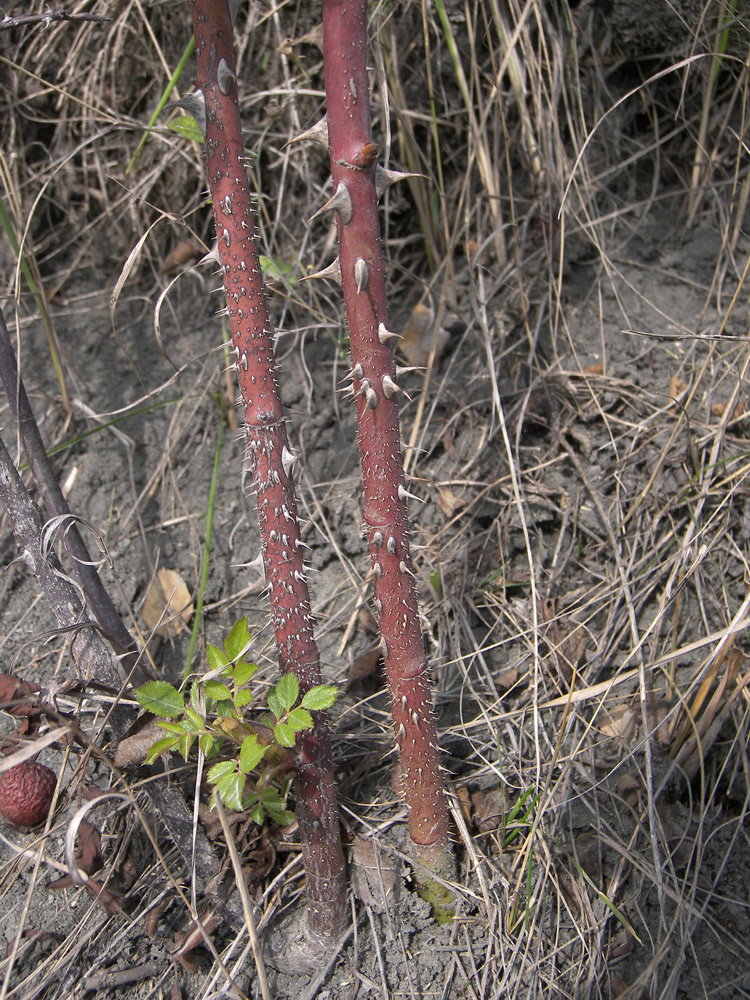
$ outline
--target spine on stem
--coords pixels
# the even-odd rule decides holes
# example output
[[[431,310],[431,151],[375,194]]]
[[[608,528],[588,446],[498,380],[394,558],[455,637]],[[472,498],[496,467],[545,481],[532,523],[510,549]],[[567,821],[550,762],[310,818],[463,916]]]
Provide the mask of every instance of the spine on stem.
[[[232,44],[232,27],[227,0],[193,0],[192,12],[197,62],[196,90],[183,103],[204,130],[207,169],[236,366],[245,421],[249,464],[255,486],[262,553],[281,672],[294,672],[302,693],[321,682],[319,655],[314,635],[296,506],[293,474],[295,461],[289,447],[279,389],[245,165]],[[346,883],[333,776],[330,735],[325,713],[314,713],[314,729],[298,734],[296,747],[297,811],[305,867],[309,935],[325,949],[341,934],[346,918]]]
[[[404,478],[398,417],[399,369],[395,364],[389,330],[377,200],[382,191],[401,176],[377,166],[378,149],[371,132],[367,67],[367,0],[323,0],[323,42],[329,148],[334,196],[324,208],[337,212],[340,250],[340,271],[351,343],[353,392],[356,400],[363,477],[364,509],[383,658],[390,689],[395,736],[399,751],[404,794],[409,810],[409,832],[417,862],[427,871],[448,877],[453,870],[447,806],[439,760],[426,655],[419,619],[408,532],[407,491]],[[451,902],[438,883],[418,871],[417,877],[437,907],[449,907]]]

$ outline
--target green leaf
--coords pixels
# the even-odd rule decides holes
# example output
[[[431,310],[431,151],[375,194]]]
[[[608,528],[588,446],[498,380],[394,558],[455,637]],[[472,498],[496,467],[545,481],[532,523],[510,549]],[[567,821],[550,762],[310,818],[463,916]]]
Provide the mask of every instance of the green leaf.
[[[296,734],[294,728],[284,723],[278,723],[274,728],[274,736],[277,743],[284,747],[290,748],[294,747]]]
[[[177,741],[177,749],[187,763],[192,744],[195,738],[193,734],[186,733],[185,735],[178,738]]]
[[[272,820],[281,826],[287,826],[293,822],[295,818],[295,814],[291,811],[286,809],[281,805],[273,804],[265,804],[265,809]]]
[[[159,756],[167,751],[172,750],[176,746],[177,740],[173,737],[166,737],[155,742],[149,750],[144,762],[148,765],[152,764]]]
[[[184,695],[170,684],[163,681],[150,681],[141,686],[135,693],[138,701],[143,709],[153,714],[168,718],[178,716],[183,713],[185,702]]]
[[[215,737],[209,733],[206,733],[199,738],[199,746],[204,756],[208,757],[210,754],[215,742]]]
[[[293,673],[285,673],[275,685],[273,689],[284,710],[290,710],[297,700],[299,693],[299,684],[297,679]]]
[[[245,775],[240,773],[232,773],[222,778],[217,784],[217,793],[224,804],[230,809],[237,811],[242,811],[242,794],[246,779]]]
[[[262,824],[264,816],[263,805],[259,802],[257,802],[250,811],[250,815],[252,820],[259,826]]]
[[[205,728],[205,720],[193,709],[186,704],[184,707],[184,712],[186,720],[185,727],[186,731],[199,732],[203,731]]]
[[[293,710],[288,714],[286,722],[296,732],[307,730],[312,728],[313,724],[313,719],[309,712],[303,708],[298,708]]]
[[[230,700],[223,700],[216,703],[215,709],[218,717],[227,717],[235,714],[234,703]]]
[[[229,659],[233,661],[240,657],[249,645],[251,638],[251,634],[248,627],[248,621],[247,617],[243,617],[233,626],[226,638],[224,648]]]
[[[245,660],[241,660],[236,663],[234,673],[234,680],[237,687],[241,687],[248,682],[258,669],[257,664]]]
[[[231,691],[227,685],[217,680],[204,681],[204,689],[207,696],[216,700],[232,699]]]
[[[210,783],[215,784],[219,782],[223,777],[236,771],[237,763],[234,759],[227,761],[222,761],[212,766],[207,773],[207,778]]]
[[[160,721],[156,724],[161,728],[169,732],[182,735],[187,731],[183,723],[175,723],[164,721]]]
[[[241,709],[250,703],[252,699],[252,692],[247,689],[239,690],[234,700],[235,707],[239,710]]]
[[[284,262],[261,254],[259,258],[261,267],[264,274],[271,278],[279,280],[285,280],[288,284],[293,286],[296,282],[296,277],[291,273],[293,270],[292,266]]]
[[[256,768],[265,755],[268,746],[258,743],[258,737],[254,733],[247,736],[243,741],[240,752],[239,762],[240,770],[244,773],[248,773]]]
[[[312,711],[321,711],[330,708],[335,702],[338,692],[338,688],[328,685],[317,685],[309,690],[302,699],[301,703],[301,707]]]
[[[184,115],[170,121],[167,126],[172,131],[186,139],[203,145],[204,141],[203,135],[197,122],[193,116],[189,115]]]
[[[268,787],[261,793],[261,802],[268,815],[279,825],[286,826],[294,820],[295,816],[293,812],[285,808],[285,801],[277,788],[273,787]]]
[[[207,644],[207,657],[210,670],[211,672],[226,668],[230,662],[223,650],[212,644]]]
[[[277,719],[284,714],[284,708],[276,693],[275,689],[271,688],[268,693],[267,698],[267,703],[270,710]]]

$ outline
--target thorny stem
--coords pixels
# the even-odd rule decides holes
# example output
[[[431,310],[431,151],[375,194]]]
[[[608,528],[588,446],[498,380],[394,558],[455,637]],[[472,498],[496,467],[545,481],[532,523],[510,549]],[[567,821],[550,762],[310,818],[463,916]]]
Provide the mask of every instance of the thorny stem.
[[[183,103],[205,130],[206,160],[238,378],[245,420],[249,465],[256,491],[261,544],[273,626],[281,670],[295,673],[302,693],[321,682],[318,651],[314,637],[293,480],[294,458],[289,449],[275,366],[272,336],[267,312],[244,158],[232,41],[232,28],[227,0],[193,0],[192,11],[197,60],[196,91]],[[326,713],[314,713],[314,729],[298,734],[296,747],[297,811],[306,875],[309,935],[322,951],[331,948],[341,932],[346,918],[346,885],[333,775],[330,737]]]
[[[398,417],[398,373],[390,343],[377,199],[377,148],[371,132],[367,67],[367,0],[323,0],[323,45],[329,145],[334,195],[330,207],[337,212],[342,282],[350,337],[364,489],[364,514],[372,565],[372,574],[381,635],[381,647],[391,695],[393,720],[400,757],[404,796],[409,809],[409,831],[416,859],[428,870],[447,877],[453,872],[447,807],[439,761],[426,654],[421,631],[408,534],[408,519]],[[418,873],[428,893],[440,892],[438,884]]]

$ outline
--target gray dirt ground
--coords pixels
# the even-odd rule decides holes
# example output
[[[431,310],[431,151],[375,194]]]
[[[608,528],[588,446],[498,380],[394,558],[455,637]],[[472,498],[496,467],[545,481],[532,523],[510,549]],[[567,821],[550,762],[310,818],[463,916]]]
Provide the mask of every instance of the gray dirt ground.
[[[478,323],[456,324],[428,391],[414,487],[425,502],[412,509],[426,635],[434,660],[439,723],[453,787],[475,793],[497,787],[496,745],[510,786],[521,791],[539,780],[544,807],[537,815],[545,846],[527,867],[514,844],[501,848],[497,820],[458,848],[466,891],[456,924],[438,929],[407,885],[384,914],[355,902],[356,928],[317,997],[665,997],[729,999],[750,996],[750,842],[747,829],[747,704],[727,720],[701,775],[688,782],[671,769],[668,748],[643,736],[636,661],[628,633],[600,644],[620,583],[611,540],[627,528],[607,520],[616,496],[636,497],[656,475],[647,503],[665,508],[679,538],[686,526],[671,503],[690,483],[689,443],[709,440],[710,402],[725,402],[737,386],[736,339],[747,335],[746,308],[734,313],[721,342],[712,340],[722,320],[710,288],[720,239],[710,224],[683,234],[672,230],[656,208],[609,258],[609,273],[591,259],[570,260],[563,276],[564,321],[552,325],[543,313],[533,351],[503,292],[487,303],[485,317],[497,351],[496,377],[508,438],[522,482],[525,538]],[[106,547],[105,578],[124,607],[136,608],[156,565],[178,569],[193,590],[199,581],[223,370],[213,279],[191,273],[181,278],[162,317],[162,355],[150,319],[158,288],[149,277],[123,297],[116,311],[117,343],[112,336],[107,305],[117,270],[82,270],[53,318],[75,371],[76,423],[63,429],[48,394],[54,394],[41,331],[31,322],[22,324],[23,371],[47,440],[74,442],[55,458],[73,510],[85,516]],[[225,982],[201,948],[192,973],[173,963],[174,932],[186,929],[185,914],[134,815],[102,806],[93,816],[105,832],[105,859],[117,879],[131,866],[121,915],[109,915],[80,889],[47,890],[62,861],[64,832],[85,785],[113,780],[101,762],[81,763],[74,747],[68,757],[55,748],[42,754],[71,792],[45,840],[0,827],[0,933],[9,944],[21,925],[54,935],[20,953],[0,997],[87,997],[101,968],[150,967],[140,983],[94,990],[99,998],[166,996],[178,979],[184,996],[207,996]],[[301,456],[300,488],[325,679],[344,685],[350,663],[374,642],[357,619],[367,568],[362,542],[353,416],[333,390],[344,369],[333,330],[279,337],[291,438]],[[248,614],[263,682],[273,680],[274,667],[259,579],[242,568],[258,554],[252,499],[240,481],[242,442],[224,434],[204,612],[206,639],[216,641],[241,614]],[[389,848],[399,847],[404,813],[390,789],[386,707],[377,679],[367,678],[340,695],[335,734],[346,828],[376,835]],[[55,671],[60,645],[43,637],[51,622],[2,522],[1,668],[40,681]],[[571,703],[540,630],[538,668],[530,652],[529,545],[538,571],[539,601],[556,600],[555,620],[585,622],[591,633],[578,664],[584,689],[618,677],[623,683],[606,693],[606,706],[632,708],[630,730],[599,730],[592,696]],[[687,588],[678,624],[678,677],[689,674],[706,653],[689,645],[722,628],[745,597],[741,557],[722,565],[722,589],[698,598]],[[688,381],[712,350],[714,382],[688,428],[669,412],[672,376]],[[747,550],[746,491],[732,488],[703,518],[726,518],[726,531],[738,553]],[[177,680],[189,645],[187,635],[150,645],[160,677]],[[255,882],[260,917],[289,902],[299,882],[282,878],[264,894],[279,865]],[[657,786],[661,833],[652,841],[640,821],[646,801],[642,783],[647,748]],[[635,610],[643,634],[659,615],[661,594],[649,592],[647,560]],[[225,962],[249,996],[257,989],[243,938]],[[446,324],[471,313],[472,278],[463,260],[460,283]],[[306,981],[271,971],[273,996],[305,996]],[[726,459],[747,452],[746,422],[740,418],[727,432]],[[658,629],[645,637],[646,670],[660,691]],[[103,428],[102,423],[146,395],[161,405]],[[146,932],[143,916],[162,896],[172,904]],[[404,437],[409,439],[421,382],[413,375],[414,403],[404,408]],[[161,832],[166,866],[184,880],[186,873]],[[645,545],[660,551],[659,521],[652,512]],[[437,502],[447,490],[462,501],[454,517]],[[628,431],[649,413],[653,418],[636,441]],[[224,924],[214,935],[220,948],[234,937]],[[604,580],[607,598],[585,599]],[[740,380],[738,399],[748,401],[747,382]],[[95,725],[90,703],[82,724]],[[180,359],[178,376],[166,356]],[[601,891],[618,907],[618,921]]]

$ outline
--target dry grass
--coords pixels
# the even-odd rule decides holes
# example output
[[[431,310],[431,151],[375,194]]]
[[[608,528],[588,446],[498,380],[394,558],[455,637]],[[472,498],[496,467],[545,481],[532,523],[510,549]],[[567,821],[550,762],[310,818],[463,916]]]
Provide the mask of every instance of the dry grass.
[[[463,867],[465,914],[439,941],[447,958],[430,981],[434,995],[480,997],[746,995],[748,812],[747,510],[747,147],[748,26],[739,14],[725,35],[714,4],[673,45],[634,59],[621,21],[608,36],[593,4],[489,3],[373,6],[374,119],[387,163],[418,174],[386,198],[383,231],[391,264],[392,325],[404,330],[413,306],[427,303],[448,340],[422,343],[426,372],[413,376],[402,420],[414,490],[428,503],[413,512],[420,584]],[[140,577],[122,581],[127,602],[159,564],[162,541],[179,529],[186,576],[200,578],[204,510],[195,472],[212,461],[224,359],[216,320],[196,337],[185,319],[220,306],[205,268],[181,274],[169,289],[161,267],[173,245],[188,237],[207,249],[212,239],[199,151],[159,122],[128,175],[126,166],[190,36],[183,8],[122,3],[108,25],[62,23],[3,34],[0,192],[52,301],[59,340],[67,312],[95,309],[93,290],[118,288],[107,352],[122,367],[117,400],[93,397],[75,342],[63,345],[74,413],[80,423],[82,400],[101,416],[175,396],[149,467],[125,469],[105,534],[115,540],[114,574],[125,538],[142,547]],[[55,996],[81,986],[132,948],[125,965],[144,970],[139,996],[154,995],[174,981],[164,930],[211,916],[192,893],[180,856],[162,839],[137,781],[73,754],[56,762],[71,808],[33,838],[2,833],[0,892],[9,942],[41,905],[65,932],[42,944],[17,940],[0,966],[0,998]],[[366,552],[358,550],[359,504],[351,414],[335,390],[347,367],[340,298],[335,286],[274,280],[279,363],[290,373],[291,433],[304,460],[300,488],[317,575],[312,580],[328,673],[343,681],[349,663],[366,648]],[[317,146],[287,143],[323,109],[321,59],[304,4],[240,8],[237,45],[251,184],[256,189],[263,251],[298,277],[332,260],[333,232],[307,220],[327,196],[325,155]],[[402,809],[391,789],[387,705],[367,679],[341,696],[337,735],[346,823],[359,835],[376,835],[391,852]],[[126,898],[127,917],[109,914],[80,888],[49,894],[41,878],[63,864],[58,842],[92,773],[141,806],[124,813],[108,803],[95,815],[106,840],[106,872]],[[435,946],[383,920],[384,954],[362,960],[367,926],[338,972],[336,997],[368,983],[382,996],[426,995],[418,970]],[[218,561],[206,594],[206,631],[223,628],[249,606],[264,642],[260,584],[238,568],[225,580]],[[231,977],[249,994],[247,937],[223,927],[190,983],[191,996],[208,997]],[[251,881],[261,929],[292,903],[300,888],[297,854],[276,843],[280,860]],[[68,438],[49,369],[22,352],[43,429],[52,443]],[[33,303],[7,248],[2,249],[2,307],[27,338],[33,335]],[[252,558],[252,505],[227,514],[227,565]],[[6,620],[0,646],[10,662],[39,623]],[[248,865],[269,845],[248,823],[234,826]],[[157,337],[174,366],[142,362],[138,339]],[[79,724],[94,739],[101,734],[100,704],[91,700]],[[178,653],[152,646],[157,671],[180,670]],[[50,676],[57,651],[36,645],[35,671]],[[263,685],[275,676],[269,646],[256,649]],[[413,949],[412,984],[397,969],[401,946]],[[153,963],[139,944],[160,925]],[[123,454],[149,435],[145,416]],[[80,712],[78,700],[62,696],[60,710]],[[169,903],[162,925],[148,916]]]

